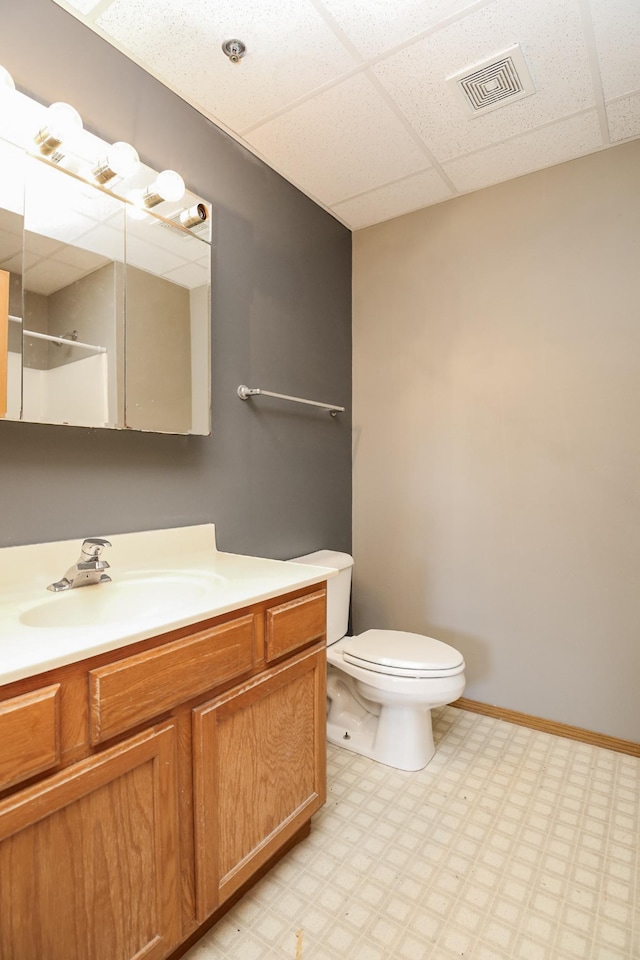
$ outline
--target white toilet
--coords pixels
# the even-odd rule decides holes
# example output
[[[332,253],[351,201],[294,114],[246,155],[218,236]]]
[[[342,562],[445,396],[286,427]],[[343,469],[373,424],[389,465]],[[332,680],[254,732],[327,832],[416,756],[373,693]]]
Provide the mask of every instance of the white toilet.
[[[348,621],[353,558],[347,554],[323,550],[305,556],[294,558],[294,562],[338,569],[339,573],[327,582],[327,701],[327,738],[331,742],[395,768],[412,771],[422,769],[435,754],[430,709],[456,701],[465,689],[464,659],[456,649],[442,642],[422,635],[390,630],[369,630],[355,637],[346,637]]]

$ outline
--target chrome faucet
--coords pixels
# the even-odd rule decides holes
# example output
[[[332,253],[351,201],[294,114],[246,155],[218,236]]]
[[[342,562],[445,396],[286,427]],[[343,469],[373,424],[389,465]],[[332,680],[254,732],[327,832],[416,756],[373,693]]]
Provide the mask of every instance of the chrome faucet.
[[[107,539],[97,538],[88,538],[83,541],[80,558],[77,563],[70,567],[62,579],[49,585],[47,589],[54,592],[58,592],[93,584],[110,582],[111,578],[103,571],[109,568],[109,563],[101,558],[101,554],[104,547],[110,547],[111,543]]]

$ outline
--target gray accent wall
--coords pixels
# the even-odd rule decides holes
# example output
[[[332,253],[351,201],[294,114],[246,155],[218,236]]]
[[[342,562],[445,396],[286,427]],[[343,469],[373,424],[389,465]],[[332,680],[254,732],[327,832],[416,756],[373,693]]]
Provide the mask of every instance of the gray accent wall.
[[[323,547],[351,549],[351,234],[347,229],[149,75],[49,0],[1,0],[0,62],[11,72],[19,89],[44,102],[68,101],[80,111],[86,127],[109,141],[124,140],[134,144],[143,160],[158,169],[177,168],[191,189],[214,203],[214,232],[212,308],[212,436],[184,437],[0,421],[0,546],[214,521],[222,550],[283,558]],[[242,402],[235,393],[240,383],[347,406],[347,413],[332,419],[327,413],[263,398]]]

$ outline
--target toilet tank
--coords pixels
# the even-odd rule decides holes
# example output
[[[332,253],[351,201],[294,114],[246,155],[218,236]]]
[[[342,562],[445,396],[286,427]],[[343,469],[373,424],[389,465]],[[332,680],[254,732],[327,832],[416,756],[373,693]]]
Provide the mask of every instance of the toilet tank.
[[[353,558],[348,554],[327,550],[322,550],[304,556],[292,558],[292,562],[322,567],[332,567],[339,571],[337,576],[330,578],[327,582],[327,641],[329,645],[337,641],[347,634],[348,624]]]

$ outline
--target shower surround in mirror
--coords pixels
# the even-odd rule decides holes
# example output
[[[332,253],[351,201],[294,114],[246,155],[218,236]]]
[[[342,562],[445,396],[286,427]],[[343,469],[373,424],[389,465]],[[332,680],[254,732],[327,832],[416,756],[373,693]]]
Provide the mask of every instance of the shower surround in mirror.
[[[85,130],[67,146],[67,140],[50,156],[42,156],[34,137],[46,121],[46,108],[16,91],[3,95],[0,149],[0,269],[8,283],[8,303],[0,307],[0,325],[7,325],[7,348],[0,362],[5,367],[7,419],[184,434],[209,434],[211,225],[210,206],[189,191],[175,201],[152,198],[153,208],[145,203],[145,191],[158,179],[156,172],[140,163],[126,177],[114,175],[102,186],[94,175],[112,147]]]

